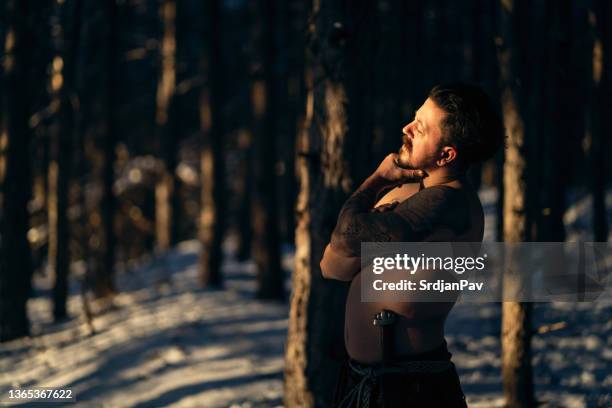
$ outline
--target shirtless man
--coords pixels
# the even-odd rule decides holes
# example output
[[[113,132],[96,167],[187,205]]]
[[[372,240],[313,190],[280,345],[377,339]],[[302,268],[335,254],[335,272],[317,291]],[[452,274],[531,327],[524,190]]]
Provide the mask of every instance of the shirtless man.
[[[457,83],[434,87],[425,102],[417,111],[414,120],[403,128],[403,143],[398,153],[388,155],[374,172],[353,194],[342,207],[335,230],[321,260],[321,271],[325,278],[351,282],[346,304],[345,319],[345,344],[350,359],[343,369],[337,388],[335,401],[337,406],[385,406],[465,407],[465,401],[455,369],[450,360],[444,337],[444,322],[454,303],[385,302],[361,302],[360,256],[361,242],[459,242],[482,242],[484,227],[483,210],[477,194],[465,178],[469,165],[489,159],[503,143],[504,132],[501,120],[487,95],[478,87]],[[394,363],[402,364],[404,372],[386,373],[381,367],[383,352],[380,341],[380,329],[372,324],[374,315],[384,309],[394,312],[395,322],[392,327]],[[371,376],[365,368],[378,368],[377,375]]]

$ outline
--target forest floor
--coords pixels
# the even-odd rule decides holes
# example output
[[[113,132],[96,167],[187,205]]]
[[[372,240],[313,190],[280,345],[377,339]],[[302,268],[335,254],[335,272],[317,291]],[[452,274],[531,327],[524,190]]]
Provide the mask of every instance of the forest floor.
[[[238,262],[232,258],[231,241],[226,246],[228,256],[223,268],[226,279],[225,290],[199,290],[197,282],[197,242],[189,240],[161,257],[144,260],[140,266],[118,275],[119,293],[110,305],[90,301],[95,336],[85,319],[77,280],[72,281],[69,310],[72,320],[53,325],[47,277],[36,276],[35,295],[28,304],[33,336],[0,345],[0,391],[4,393],[11,387],[58,386],[73,388],[77,401],[72,407],[273,407],[282,406],[283,353],[288,321],[288,305],[254,300],[255,270],[252,262]],[[544,407],[612,407],[612,302],[590,303],[563,303],[535,304],[533,326],[548,332],[535,335],[532,343],[536,395]],[[500,369],[500,304],[456,305],[447,322],[447,339],[470,407],[501,407],[503,402]],[[578,197],[566,215],[570,241],[582,238],[588,229],[588,199]],[[492,227],[492,192],[483,192],[482,197],[487,213],[487,226]],[[292,269],[292,251],[287,249],[282,262],[288,270]],[[491,239],[492,229],[487,228],[487,239]],[[612,196],[608,194],[609,209]]]

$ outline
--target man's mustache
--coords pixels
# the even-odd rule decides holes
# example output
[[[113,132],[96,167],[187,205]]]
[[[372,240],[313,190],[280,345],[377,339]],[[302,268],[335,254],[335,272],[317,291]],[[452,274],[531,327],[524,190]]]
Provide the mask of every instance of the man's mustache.
[[[408,147],[412,147],[412,142],[410,138],[406,135],[405,134],[402,136],[402,140],[403,144],[404,145]]]

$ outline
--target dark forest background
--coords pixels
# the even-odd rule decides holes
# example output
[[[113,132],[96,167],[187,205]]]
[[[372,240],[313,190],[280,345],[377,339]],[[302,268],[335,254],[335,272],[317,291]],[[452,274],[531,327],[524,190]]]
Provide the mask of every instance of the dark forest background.
[[[327,356],[336,354],[331,316],[320,316],[323,306],[342,310],[344,285],[322,281],[317,264],[343,201],[389,152],[398,151],[402,126],[410,121],[434,84],[451,81],[478,83],[497,101],[508,131],[507,151],[516,152],[524,161],[508,163],[503,154],[470,171],[474,185],[498,189],[498,241],[564,241],[563,215],[570,195],[592,195],[592,241],[608,240],[605,195],[612,173],[605,157],[610,135],[610,77],[611,9],[608,1],[441,0],[333,2],[329,1],[157,0],[3,0],[0,10],[0,56],[3,67],[0,88],[0,340],[7,341],[30,333],[26,309],[33,273],[50,278],[55,320],[67,319],[68,275],[76,277],[84,297],[107,298],[116,293],[115,278],[146,258],[166,251],[182,240],[197,239],[201,242],[200,280],[203,287],[222,288],[223,239],[234,238],[240,259],[254,258],[258,272],[257,297],[291,302],[286,374],[289,384],[302,384],[300,377],[309,379],[308,389],[287,385],[287,402],[323,404],[334,372],[319,374]],[[296,260],[291,299],[284,285],[286,274],[280,266],[281,249],[295,247]],[[513,219],[503,194],[522,197],[522,215]],[[521,311],[505,311],[519,317],[518,331],[528,323],[528,305]],[[513,387],[519,406],[521,398],[522,375]],[[518,334],[514,341],[528,345],[529,336]]]

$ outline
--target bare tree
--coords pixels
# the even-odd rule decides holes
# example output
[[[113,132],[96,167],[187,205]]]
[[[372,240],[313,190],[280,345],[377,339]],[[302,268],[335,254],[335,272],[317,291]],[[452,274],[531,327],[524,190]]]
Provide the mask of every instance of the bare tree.
[[[220,31],[221,7],[219,0],[207,1],[206,20],[207,31],[204,40],[206,52],[203,58],[203,68],[207,77],[206,83],[202,88],[200,98],[200,112],[202,137],[201,168],[201,205],[199,225],[199,235],[202,246],[200,256],[200,281],[203,286],[212,287],[222,287],[223,279],[221,272],[222,256],[222,242],[224,235],[226,223],[225,218],[225,200],[224,153],[222,139],[224,132],[222,110],[224,103],[223,58],[222,60]]]
[[[50,144],[51,158],[48,171],[48,206],[49,238],[48,257],[53,287],[53,314],[56,322],[67,317],[66,304],[68,288],[68,279],[70,264],[70,252],[69,248],[70,236],[68,213],[69,201],[69,186],[71,175],[76,108],[76,65],[80,34],[82,1],[76,0],[60,6],[61,36],[58,40],[60,51],[53,60],[51,75],[51,88],[55,94],[54,103],[58,106],[57,121],[52,128]]]
[[[374,3],[365,1],[343,5],[337,2],[325,2],[315,1],[309,25],[309,55],[306,74],[307,98],[304,129],[299,138],[297,163],[300,185],[297,206],[296,251],[288,335],[286,351],[285,388],[285,406],[330,406],[340,366],[346,354],[343,344],[344,308],[347,287],[345,283],[324,280],[321,275],[319,264],[325,246],[329,239],[341,206],[348,195],[370,170],[365,164],[371,150],[372,118],[366,112],[370,98],[363,86],[372,76],[373,65],[369,56],[375,51],[374,33],[369,29],[375,14]]]
[[[501,87],[501,102],[507,136],[507,145],[504,164],[504,213],[503,221],[504,241],[509,242],[529,241],[532,223],[528,190],[529,182],[528,163],[526,148],[528,140],[526,135],[529,124],[525,116],[524,93],[520,80],[525,78],[525,67],[519,53],[523,50],[518,31],[519,22],[527,16],[527,3],[520,0],[502,2],[502,37],[499,44],[499,60]],[[527,303],[511,302],[503,302],[502,317],[502,371],[506,404],[509,408],[528,407],[534,406],[534,399],[531,360],[531,305]]]
[[[610,127],[607,121],[601,118],[607,118],[612,111],[610,107],[610,69],[611,65],[610,50],[612,32],[610,28],[612,21],[612,14],[609,2],[601,0],[595,2],[594,10],[590,11],[588,18],[592,36],[591,68],[590,77],[589,97],[587,107],[587,131],[590,137],[589,157],[591,170],[590,175],[590,185],[593,198],[593,220],[594,240],[600,242],[606,242],[609,234],[605,200],[606,190],[606,179],[607,175],[605,158],[608,139],[604,135],[609,134]]]
[[[545,57],[544,64],[547,75],[542,78],[543,101],[545,101],[540,112],[545,118],[541,125],[542,152],[546,152],[549,156],[542,160],[541,198],[538,225],[538,241],[565,241],[565,228],[563,224],[563,215],[566,209],[565,198],[565,187],[571,178],[572,159],[570,154],[572,142],[572,134],[575,128],[574,124],[578,116],[575,111],[576,96],[583,91],[574,89],[570,85],[578,82],[572,78],[571,60],[572,6],[570,0],[562,0],[551,3],[547,8],[546,16],[542,24],[546,30],[546,40],[542,45],[542,53]],[[563,167],[558,165],[564,163]]]
[[[104,157],[102,174],[103,192],[101,203],[103,234],[103,247],[102,264],[103,268],[97,280],[96,289],[97,294],[115,292],[114,271],[116,240],[114,228],[114,220],[116,209],[116,198],[113,190],[114,180],[115,150],[117,137],[116,102],[117,104],[116,90],[117,84],[116,71],[118,45],[117,30],[117,5],[116,0],[106,1],[106,18],[105,31],[106,45],[104,66],[106,71],[104,75],[105,83],[103,130],[103,151]]]
[[[85,55],[91,60],[85,69],[87,73],[92,72],[97,82],[94,86],[91,79],[86,81],[90,98],[81,102],[82,112],[86,107],[93,110],[92,125],[84,125],[85,143],[91,145],[92,155],[96,156],[95,160],[91,160],[91,175],[93,183],[99,186],[100,193],[89,198],[94,201],[87,205],[89,212],[87,223],[92,235],[89,240],[87,252],[91,255],[88,264],[89,283],[96,297],[112,296],[116,291],[114,275],[116,240],[114,228],[114,220],[116,213],[116,199],[113,189],[115,179],[114,172],[117,131],[116,115],[117,63],[117,7],[116,0],[99,3],[86,3],[85,16],[101,16],[97,19],[84,19],[84,33],[87,37],[86,44],[100,44],[98,53]],[[88,47],[84,52],[89,52]]]
[[[275,72],[278,57],[277,34],[277,1],[262,1],[259,8],[260,12],[261,35],[259,48],[263,56],[261,79],[256,79],[252,86],[253,113],[255,129],[254,149],[255,155],[254,165],[255,187],[253,193],[253,254],[257,268],[257,297],[264,299],[284,299],[284,274],[280,264],[280,247],[278,215],[279,211],[277,189],[278,178],[276,174],[278,122],[278,79]]]
[[[176,174],[177,148],[176,133],[174,128],[175,116],[176,68],[176,0],[163,0],[160,10],[163,26],[163,34],[161,42],[161,73],[157,90],[157,102],[156,121],[161,143],[164,167],[157,184],[155,193],[156,201],[156,242],[158,250],[167,251],[176,241],[177,232],[176,217],[178,195],[176,189],[178,184]]]
[[[296,224],[295,213],[295,205],[297,194],[297,178],[295,170],[295,162],[296,136],[303,121],[304,81],[304,58],[305,40],[304,29],[309,9],[309,2],[295,0],[293,1],[277,1],[278,7],[278,18],[281,34],[276,37],[281,39],[279,55],[282,59],[277,66],[280,77],[280,83],[285,86],[280,86],[279,118],[281,118],[278,141],[278,159],[282,160],[281,177],[280,200],[282,207],[280,211],[282,240],[289,243],[294,244]]]
[[[29,51],[33,48],[30,20],[33,5],[28,0],[9,0],[3,3],[8,24],[6,35],[4,53],[4,76],[2,92],[2,129],[0,135],[0,183],[1,187],[0,208],[0,341],[7,341],[29,334],[29,323],[27,315],[26,304],[31,288],[32,269],[30,251],[27,235],[29,220],[27,205],[29,199],[31,182],[29,154],[30,129],[28,123],[30,102],[28,96],[28,81]]]
[[[238,237],[237,258],[242,261],[250,259],[252,250],[253,239],[252,212],[253,182],[252,178],[253,158],[252,144],[253,134],[249,129],[242,129],[239,134],[237,142],[240,153],[240,159],[238,165],[236,196],[239,203],[237,218],[238,230]]]

